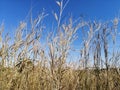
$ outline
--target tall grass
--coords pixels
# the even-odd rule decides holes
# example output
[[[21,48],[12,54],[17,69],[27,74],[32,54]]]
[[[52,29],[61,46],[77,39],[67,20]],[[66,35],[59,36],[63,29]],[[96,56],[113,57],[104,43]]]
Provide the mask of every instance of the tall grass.
[[[31,26],[30,31],[26,33],[27,29],[27,22],[20,22],[15,34],[14,42],[11,44],[12,39],[7,34],[3,39],[2,34],[4,30],[4,25],[2,24],[0,28],[0,45],[1,43],[0,52],[0,90],[120,90],[120,73],[119,69],[120,51],[116,46],[118,43],[117,41],[118,33],[117,29],[119,28],[119,18],[115,18],[114,20],[102,23],[97,21],[84,21],[83,19],[73,20],[71,17],[65,21],[62,16],[65,8],[68,2],[64,2],[63,0],[60,2],[58,1],[56,2],[60,10],[58,15],[55,11],[53,14],[58,25],[54,28],[56,33],[51,33],[51,32],[47,35],[46,39],[43,45],[42,39],[43,31],[45,28],[43,22],[44,18],[47,18],[45,13],[43,11],[35,20],[31,19]],[[77,65],[74,65],[76,60],[75,61],[73,56],[72,65],[70,62],[70,55],[77,52],[73,42],[79,38],[82,39],[81,43],[78,53],[80,58],[78,58],[79,62],[77,62]],[[78,33],[78,30],[82,31],[85,33]],[[85,37],[77,37],[83,35]],[[113,49],[109,48],[113,46]]]

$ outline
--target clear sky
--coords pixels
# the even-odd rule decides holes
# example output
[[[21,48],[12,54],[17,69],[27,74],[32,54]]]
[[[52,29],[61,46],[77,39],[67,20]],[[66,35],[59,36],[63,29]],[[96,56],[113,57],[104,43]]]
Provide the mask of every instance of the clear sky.
[[[47,29],[52,27],[51,25],[54,20],[53,16],[52,11],[58,11],[58,7],[54,0],[0,0],[0,23],[4,22],[5,27],[4,36],[6,32],[10,33],[10,36],[14,35],[15,31],[15,30],[19,24],[20,21],[24,21],[29,12],[32,6],[33,10],[32,12],[33,14],[33,18],[35,18],[43,9],[44,8],[46,13],[50,14],[49,15],[46,20]],[[66,16],[72,13],[73,19],[77,18],[82,15],[89,20],[102,20],[104,21],[113,19],[116,15],[118,17],[120,14],[120,0],[69,0],[69,2],[63,14],[65,16]],[[80,48],[80,42],[78,39],[76,42],[75,40],[74,47],[76,48]],[[75,58],[78,53],[72,53],[72,56]],[[80,33],[79,32],[78,37],[81,37]],[[43,35],[45,35],[44,33]]]
[[[24,20],[30,10],[31,6],[33,7],[33,17],[37,16],[42,10],[44,8],[46,13],[49,13],[48,20],[47,19],[48,25],[51,21],[52,23],[52,11],[58,11],[58,8],[55,2],[55,0],[0,0],[0,23],[4,22],[6,30],[4,31],[6,32],[13,33],[15,29],[18,25],[21,20]],[[115,15],[116,16],[119,16],[120,12],[120,0],[69,0],[68,6],[66,8],[64,12],[64,15],[71,14],[72,12],[73,18],[76,18],[82,15],[89,19],[106,20],[113,19]]]

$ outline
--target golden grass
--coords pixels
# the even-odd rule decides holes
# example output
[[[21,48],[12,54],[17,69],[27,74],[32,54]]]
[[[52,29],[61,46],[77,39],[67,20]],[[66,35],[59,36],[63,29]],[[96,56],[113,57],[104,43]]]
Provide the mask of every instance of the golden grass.
[[[37,18],[33,21],[31,21],[31,31],[25,35],[25,31],[28,23],[21,22],[16,31],[14,42],[10,45],[10,39],[7,35],[3,40],[2,33],[4,29],[4,25],[1,25],[0,32],[0,45],[1,43],[0,52],[0,90],[120,90],[120,70],[118,65],[120,58],[119,50],[116,50],[115,46],[117,33],[117,27],[119,23],[119,19],[117,18],[114,19],[113,22],[102,23],[94,21],[93,22],[89,22],[81,20],[74,20],[70,17],[66,22],[61,22],[63,12],[68,2],[64,3],[63,1],[59,2],[57,0],[56,4],[57,3],[60,8],[60,15],[53,13],[57,22],[56,33],[47,35],[44,46],[42,41],[41,43],[42,36],[42,32],[45,27],[41,24],[44,19],[46,15],[44,12]],[[69,63],[70,56],[72,50],[72,53],[76,53],[73,42],[78,38],[84,39],[81,41],[81,47],[78,51],[79,55],[79,61],[75,65],[76,60],[73,59],[71,63]],[[77,37],[77,30],[82,30],[85,35],[84,37]],[[112,38],[113,44],[113,51],[108,47],[110,44],[108,39]],[[109,50],[112,54],[110,57]]]

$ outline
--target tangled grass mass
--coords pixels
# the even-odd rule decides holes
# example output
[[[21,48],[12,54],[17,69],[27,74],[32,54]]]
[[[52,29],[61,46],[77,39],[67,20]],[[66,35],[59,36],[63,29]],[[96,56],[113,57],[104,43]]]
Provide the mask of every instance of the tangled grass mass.
[[[46,34],[44,40],[42,38],[44,30],[46,30],[44,20],[44,18],[47,18],[46,14],[43,12],[36,18],[33,20],[31,17],[30,28],[29,30],[26,22],[21,22],[16,31],[14,41],[7,35],[3,38],[2,34],[4,30],[4,25],[2,24],[0,28],[0,90],[120,90],[120,51],[118,46],[119,44],[118,40],[119,34],[118,30],[119,28],[119,17],[115,17],[113,20],[105,22],[93,21],[85,21],[84,18],[79,18],[75,20],[71,17],[64,20],[62,15],[65,8],[68,2],[64,3],[63,1],[59,2],[56,2],[60,9],[59,14],[54,12],[53,14],[55,18],[55,24],[57,21],[56,27],[53,28],[54,30],[48,34]],[[77,45],[73,42],[76,40],[82,44],[78,45],[79,49],[77,49],[73,46]],[[73,53],[76,55],[72,57]],[[76,61],[76,57],[78,57]]]

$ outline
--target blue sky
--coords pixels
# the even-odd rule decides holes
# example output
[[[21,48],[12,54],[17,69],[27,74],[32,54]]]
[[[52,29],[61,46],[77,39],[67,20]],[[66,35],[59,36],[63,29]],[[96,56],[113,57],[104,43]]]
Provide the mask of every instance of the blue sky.
[[[58,11],[58,7],[54,0],[0,0],[0,23],[4,22],[5,27],[4,36],[6,32],[10,33],[10,36],[14,35],[15,31],[15,30],[19,24],[20,21],[24,21],[29,12],[31,8],[32,5],[33,9],[33,12],[32,10],[33,16],[34,19],[43,9],[44,8],[46,13],[50,14],[49,15],[46,20],[45,23],[47,27],[50,31],[50,28],[52,28],[51,24],[53,24],[50,22],[54,22],[54,17],[53,19],[52,11]],[[113,19],[116,15],[118,17],[120,14],[120,0],[69,0],[69,2],[63,14],[63,16],[66,16],[72,14],[73,18],[74,19],[75,19],[82,15],[83,17],[84,15],[85,19],[92,20],[102,20],[104,21]],[[79,48],[80,48],[80,41],[78,40],[76,41],[75,42],[74,47]],[[78,53],[72,53],[71,57],[72,55],[75,58]],[[79,32],[78,37],[81,37],[80,33]]]
[[[53,18],[52,11],[58,11],[58,7],[55,2],[55,0],[0,0],[0,23],[4,22],[5,28],[5,32],[13,33],[15,32],[15,28],[18,26],[19,22],[24,20],[28,14],[32,5],[33,9],[33,18],[37,16],[42,10],[44,8],[46,13],[49,13],[49,16],[48,16],[46,21],[48,26],[52,26],[49,24],[54,21]],[[63,14],[66,16],[69,14],[72,14],[73,18],[76,18],[82,15],[86,18],[88,19],[105,20],[109,20],[114,18],[114,16],[119,16],[120,12],[120,0],[69,0],[69,2]]]
[[[58,9],[56,3],[55,5],[55,0],[0,0],[0,22],[4,21],[6,25],[7,23],[9,27],[10,26],[18,24],[20,20],[24,20],[28,13],[32,4],[33,10],[33,14],[36,15],[45,7],[46,13],[51,13],[53,9],[54,10],[57,11]],[[108,19],[113,18],[113,17],[118,15],[120,10],[120,0],[69,0],[69,3],[66,9],[64,14],[72,13],[73,16],[77,17],[81,15],[85,15],[85,17],[95,19],[99,19],[104,20]]]

